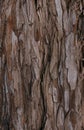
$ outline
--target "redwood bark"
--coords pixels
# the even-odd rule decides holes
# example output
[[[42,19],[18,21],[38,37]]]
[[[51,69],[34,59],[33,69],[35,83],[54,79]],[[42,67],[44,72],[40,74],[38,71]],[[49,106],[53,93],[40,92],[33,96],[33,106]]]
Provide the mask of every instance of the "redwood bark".
[[[20,0],[1,0],[0,3],[0,130],[84,130],[84,1],[82,0]]]

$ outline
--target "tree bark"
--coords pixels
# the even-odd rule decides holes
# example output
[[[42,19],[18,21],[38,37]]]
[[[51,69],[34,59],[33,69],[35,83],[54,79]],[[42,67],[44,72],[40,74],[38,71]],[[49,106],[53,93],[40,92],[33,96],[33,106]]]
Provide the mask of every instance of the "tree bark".
[[[0,130],[84,130],[84,7],[84,0],[22,0],[1,0],[0,3]]]

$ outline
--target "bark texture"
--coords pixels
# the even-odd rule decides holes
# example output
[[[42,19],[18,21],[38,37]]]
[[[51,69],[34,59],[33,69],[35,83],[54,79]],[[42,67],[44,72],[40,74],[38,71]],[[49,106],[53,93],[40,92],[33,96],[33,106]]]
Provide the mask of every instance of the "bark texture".
[[[84,130],[84,1],[82,0],[0,0],[0,130]]]

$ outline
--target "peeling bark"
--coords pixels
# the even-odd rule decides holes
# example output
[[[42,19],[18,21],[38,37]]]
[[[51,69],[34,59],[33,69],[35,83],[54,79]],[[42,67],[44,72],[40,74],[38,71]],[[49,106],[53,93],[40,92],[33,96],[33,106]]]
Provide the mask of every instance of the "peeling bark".
[[[2,0],[0,2],[0,129],[3,130],[84,130],[84,69],[84,0],[22,0],[6,0],[2,1]]]

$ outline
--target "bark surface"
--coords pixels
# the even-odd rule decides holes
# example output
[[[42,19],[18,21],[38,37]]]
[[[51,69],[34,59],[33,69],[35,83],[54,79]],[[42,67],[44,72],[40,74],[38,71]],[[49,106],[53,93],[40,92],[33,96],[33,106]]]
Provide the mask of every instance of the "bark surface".
[[[20,0],[0,0],[0,130],[84,130],[84,1],[82,0]]]

